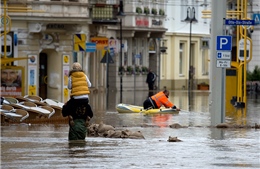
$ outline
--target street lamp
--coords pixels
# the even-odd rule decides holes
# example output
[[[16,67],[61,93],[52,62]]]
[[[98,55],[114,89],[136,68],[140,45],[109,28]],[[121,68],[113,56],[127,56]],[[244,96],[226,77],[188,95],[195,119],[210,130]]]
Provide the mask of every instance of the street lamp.
[[[122,20],[125,16],[123,8],[123,0],[120,0],[119,9],[119,13],[118,11],[117,18],[121,19],[120,20],[120,68],[122,69],[118,69],[120,70],[120,103],[122,103],[122,96],[123,80],[123,72],[122,67],[123,59],[122,43]]]
[[[190,93],[192,86],[192,77],[193,79],[192,72],[193,72],[191,62],[191,46],[192,42],[191,44],[192,30],[192,22],[197,22],[197,19],[195,17],[195,9],[194,7],[190,8],[192,7],[188,7],[187,10],[187,16],[185,20],[183,20],[190,23],[190,28],[189,43],[189,73],[188,86],[189,84],[188,88],[189,92]]]

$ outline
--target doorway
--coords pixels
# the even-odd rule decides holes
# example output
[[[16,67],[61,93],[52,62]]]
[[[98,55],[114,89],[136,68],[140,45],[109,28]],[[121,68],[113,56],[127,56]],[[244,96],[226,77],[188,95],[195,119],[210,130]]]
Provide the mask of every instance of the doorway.
[[[39,92],[38,90],[39,95],[42,99],[46,99],[47,97],[47,64],[48,58],[46,53],[40,53],[39,62]]]

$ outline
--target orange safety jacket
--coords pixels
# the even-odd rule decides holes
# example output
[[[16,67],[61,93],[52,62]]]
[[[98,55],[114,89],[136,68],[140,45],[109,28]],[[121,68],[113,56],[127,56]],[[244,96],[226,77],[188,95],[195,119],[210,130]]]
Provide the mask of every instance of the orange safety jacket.
[[[151,97],[152,99],[153,100],[154,100],[158,108],[160,108],[163,104],[166,108],[170,108],[174,106],[174,104],[170,102],[166,96],[163,92],[162,90],[161,92],[160,92],[156,94]]]

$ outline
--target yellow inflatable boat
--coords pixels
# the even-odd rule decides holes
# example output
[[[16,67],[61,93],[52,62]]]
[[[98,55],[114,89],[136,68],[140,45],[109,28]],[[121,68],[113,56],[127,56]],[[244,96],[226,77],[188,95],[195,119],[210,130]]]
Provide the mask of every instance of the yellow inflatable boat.
[[[174,109],[168,108],[152,109],[145,110],[142,106],[139,106],[127,104],[126,104],[121,103],[116,106],[116,110],[120,113],[136,113],[153,114],[177,114],[180,112]]]

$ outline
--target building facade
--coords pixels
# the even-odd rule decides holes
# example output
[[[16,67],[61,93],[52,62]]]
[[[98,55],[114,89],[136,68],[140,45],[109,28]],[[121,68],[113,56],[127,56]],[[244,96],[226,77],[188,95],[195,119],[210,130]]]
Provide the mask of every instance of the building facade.
[[[249,12],[250,18],[255,20],[255,24],[253,28],[253,31],[251,37],[253,42],[252,51],[252,59],[248,64],[248,70],[253,71],[255,67],[256,66],[260,67],[260,48],[259,50],[260,42],[260,2],[256,0],[252,0],[250,3],[249,8],[250,9]]]
[[[167,52],[162,55],[161,80],[162,87],[163,85],[170,89],[189,89],[189,83],[192,90],[197,89],[197,85],[201,83],[209,83],[209,53],[210,31],[210,19],[202,19],[202,10],[207,10],[207,5],[203,5],[202,2],[196,1],[182,1],[180,2],[168,2],[167,9],[166,26],[168,30],[163,40],[164,45],[167,47]]]
[[[125,17],[121,20],[122,26],[122,30],[120,27],[120,21],[117,16],[119,5],[119,0],[61,0],[55,1],[47,0],[39,0],[35,1],[31,0],[20,2],[10,0],[6,1],[9,11],[5,11],[8,18],[12,23],[7,23],[8,30],[7,41],[13,48],[10,56],[1,56],[4,57],[12,57],[17,60],[6,65],[13,67],[18,66],[23,68],[22,82],[24,89],[23,95],[38,95],[44,99],[49,98],[65,102],[69,99],[69,91],[67,87],[69,71],[73,62],[80,62],[84,70],[89,77],[92,84],[91,90],[95,91],[104,92],[107,88],[119,90],[120,86],[120,77],[119,67],[123,66],[125,70],[122,77],[123,81],[123,90],[144,89],[148,88],[145,82],[146,78],[146,73],[141,72],[142,68],[147,69],[151,67],[158,75],[160,64],[159,40],[167,30],[164,25],[165,11],[165,2],[157,3],[152,2],[148,3],[124,1],[124,7]],[[88,42],[96,44],[96,51],[86,52],[81,45]],[[120,63],[121,54],[119,45],[113,45],[113,43],[122,44],[122,66]],[[109,57],[109,62],[103,62],[105,57]],[[4,32],[4,27],[1,27],[1,31]],[[17,8],[23,10],[12,10]],[[27,57],[31,59],[20,59]],[[5,40],[2,38],[1,43]],[[122,42],[118,41],[122,38]]]

